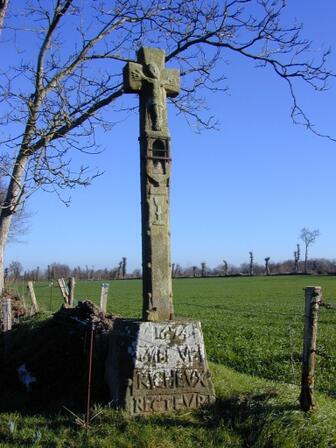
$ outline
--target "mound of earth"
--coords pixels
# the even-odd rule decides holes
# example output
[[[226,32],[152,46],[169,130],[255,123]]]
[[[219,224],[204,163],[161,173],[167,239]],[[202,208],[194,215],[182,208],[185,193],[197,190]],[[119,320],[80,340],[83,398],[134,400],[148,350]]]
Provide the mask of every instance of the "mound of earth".
[[[96,334],[100,334],[105,333],[111,330],[114,322],[114,317],[101,311],[98,307],[91,302],[87,300],[88,301],[80,301],[75,308],[69,308],[64,305],[53,315],[53,319],[69,322],[69,320],[85,326],[91,329],[93,325],[93,327]]]
[[[63,405],[69,406],[73,409],[82,409],[86,402],[87,390],[90,340],[92,328],[94,337],[92,380],[92,397],[94,402],[101,402],[106,401],[108,394],[104,381],[104,373],[108,339],[108,333],[113,327],[115,316],[104,314],[91,301],[82,301],[74,308],[63,307],[50,318],[40,320],[36,317],[30,318],[14,328],[11,333],[10,344],[5,354],[4,337],[0,336],[0,348],[3,367],[0,371],[0,381],[3,386],[0,391],[0,409],[8,410],[23,407],[36,408],[41,406],[46,407],[57,408]]]

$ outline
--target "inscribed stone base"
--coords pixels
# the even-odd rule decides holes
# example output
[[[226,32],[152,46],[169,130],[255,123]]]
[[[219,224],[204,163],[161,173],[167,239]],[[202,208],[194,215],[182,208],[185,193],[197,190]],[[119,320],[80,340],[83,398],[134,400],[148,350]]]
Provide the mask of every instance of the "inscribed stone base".
[[[117,319],[110,336],[109,350],[106,365],[106,381],[109,387],[113,407],[124,409],[131,415],[189,409],[195,409],[203,405],[212,403],[215,399],[214,390],[208,367],[200,321],[141,322],[123,319]]]

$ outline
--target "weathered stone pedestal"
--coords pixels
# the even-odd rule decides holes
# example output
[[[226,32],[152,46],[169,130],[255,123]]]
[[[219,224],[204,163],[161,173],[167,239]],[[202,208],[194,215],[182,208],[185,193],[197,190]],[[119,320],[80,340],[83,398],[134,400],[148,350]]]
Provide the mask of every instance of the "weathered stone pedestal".
[[[106,380],[109,387],[113,406],[125,410],[131,415],[199,408],[200,406],[212,403],[215,399],[214,389],[212,384],[208,367],[200,321],[190,321],[144,322],[118,319],[110,336],[110,342],[106,368]]]

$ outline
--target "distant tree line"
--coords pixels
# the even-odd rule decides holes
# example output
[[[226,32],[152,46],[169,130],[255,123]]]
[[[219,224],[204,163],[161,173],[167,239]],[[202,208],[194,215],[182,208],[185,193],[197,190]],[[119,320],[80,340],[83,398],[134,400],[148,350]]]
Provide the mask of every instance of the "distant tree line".
[[[281,262],[271,262],[269,257],[265,257],[265,264],[256,263],[250,257],[250,261],[237,265],[228,263],[226,260],[222,263],[213,268],[209,268],[203,261],[199,266],[191,266],[184,268],[177,264],[172,274],[173,278],[182,277],[203,277],[226,276],[235,276],[244,275],[248,276],[257,275],[301,274],[307,273],[312,274],[336,274],[336,259],[330,260],[324,258],[312,259],[306,261],[306,272],[305,269],[305,261],[286,260]]]
[[[8,280],[15,280],[51,281],[63,278],[74,277],[79,280],[110,280],[130,278],[141,278],[141,271],[137,269],[130,273],[127,272],[127,258],[123,257],[116,267],[108,268],[96,269],[87,265],[83,267],[77,266],[73,268],[66,264],[57,262],[49,264],[46,269],[41,269],[37,267],[31,270],[23,270],[22,264],[17,261],[12,262],[5,270],[5,278]]]
[[[265,257],[265,264],[253,262],[253,267],[250,260],[239,265],[230,264],[225,260],[214,268],[210,268],[205,262],[201,262],[198,266],[191,266],[183,267],[176,263],[172,265],[172,278],[193,277],[214,277],[237,276],[250,276],[296,274],[302,274],[306,273],[311,274],[336,275],[336,259],[330,260],[323,258],[313,259],[307,260],[305,269],[305,261],[287,260],[280,262],[271,262],[269,257]],[[111,268],[96,269],[87,265],[83,267],[79,266],[72,268],[69,265],[61,263],[52,263],[45,269],[36,268],[31,270],[24,270],[20,262],[16,261],[12,262],[6,269],[6,279],[13,281],[23,280],[44,281],[53,281],[59,278],[67,278],[73,276],[78,280],[109,280],[141,278],[141,269],[135,269],[131,272],[127,272],[126,265],[127,261],[125,257],[115,267]]]
[[[214,268],[209,268],[204,260],[197,266],[182,267],[179,263],[173,263],[171,269],[172,278],[185,277],[203,277],[247,275],[252,276],[256,275],[297,274],[303,273],[322,274],[336,274],[336,260],[330,260],[322,258],[316,259],[308,259],[308,249],[310,245],[314,244],[320,233],[318,229],[312,230],[303,227],[299,237],[302,241],[304,245],[304,260],[301,262],[301,253],[300,244],[297,244],[293,259],[280,262],[271,262],[271,258],[268,256],[264,258],[264,264],[259,264],[254,262],[254,255],[252,251],[249,251],[249,261],[241,264],[238,266],[230,264],[224,259],[221,264]],[[12,262],[5,270],[5,279],[16,281],[20,279],[37,281],[42,280],[52,281],[61,278],[74,277],[79,280],[111,280],[131,278],[141,278],[141,269],[136,269],[131,273],[127,273],[127,258],[123,257],[116,267],[110,268],[96,269],[87,265],[84,268],[80,266],[71,269],[67,264],[57,263],[52,263],[43,271],[38,267],[30,271],[24,271],[20,262],[16,261]]]

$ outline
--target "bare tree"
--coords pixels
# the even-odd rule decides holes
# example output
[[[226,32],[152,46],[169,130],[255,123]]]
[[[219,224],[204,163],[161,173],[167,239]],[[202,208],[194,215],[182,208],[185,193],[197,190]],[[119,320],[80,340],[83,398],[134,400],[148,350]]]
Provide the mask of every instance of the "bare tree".
[[[182,274],[182,268],[180,264],[174,264],[174,268],[173,277],[174,278],[180,277]]]
[[[308,228],[303,228],[300,234],[300,238],[303,242],[305,246],[305,250],[304,269],[304,273],[307,273],[308,251],[308,247],[316,241],[316,238],[320,235],[320,231],[318,229],[312,230],[306,229]]]
[[[133,278],[141,278],[141,270],[138,268],[137,268],[133,270],[132,275]]]
[[[166,61],[180,68],[182,82],[181,95],[171,100],[179,112],[199,127],[207,128],[215,126],[215,120],[207,114],[204,102],[204,91],[226,91],[225,64],[232,54],[237,54],[261,67],[267,67],[286,84],[292,98],[291,115],[294,122],[305,126],[316,134],[321,135],[300,105],[296,92],[297,83],[304,83],[318,91],[324,90],[328,80],[333,74],[326,65],[329,50],[320,52],[320,60],[312,59],[311,42],[303,38],[301,25],[286,25],[281,22],[287,5],[283,0],[232,0],[228,2],[195,0],[165,0],[146,2],[139,0],[94,1],[60,0],[45,3],[38,0],[27,0],[22,2],[11,2],[6,14],[6,23],[3,29],[4,43],[13,54],[17,53],[17,63],[0,72],[0,98],[3,113],[0,118],[1,158],[8,156],[10,163],[6,196],[1,208],[0,223],[0,293],[3,287],[3,271],[4,251],[14,214],[31,194],[38,189],[54,191],[67,201],[61,194],[63,190],[89,184],[100,173],[90,170],[88,165],[74,166],[73,151],[80,151],[82,161],[85,153],[96,153],[95,131],[99,125],[108,131],[116,120],[117,101],[123,93],[121,75],[123,64],[134,58],[134,50],[142,45],[159,46],[166,50]],[[8,2],[1,0],[4,11]]]
[[[8,270],[9,276],[14,280],[12,281],[17,281],[19,278],[22,272],[23,268],[20,262],[16,261],[14,261],[9,265]]]
[[[301,257],[301,253],[300,244],[297,244],[297,252],[296,250],[298,262],[300,261]]]
[[[294,251],[293,256],[294,254],[294,272],[297,273],[298,271],[298,264],[297,251]]]
[[[8,237],[8,241],[12,242],[16,242],[21,241],[22,236],[28,231],[29,227],[29,222],[30,214],[24,206],[26,204],[21,204],[21,205],[13,216],[13,218]],[[3,179],[1,165],[0,168],[0,209],[5,201],[6,192],[6,188]]]
[[[250,258],[249,267],[249,275],[252,276],[254,275],[254,260],[253,253],[251,250],[249,253]]]
[[[228,264],[226,260],[223,260],[223,275],[226,276],[228,275]]]
[[[128,258],[124,257],[122,259],[122,278],[124,278],[125,280],[127,273],[127,259]]]
[[[51,274],[51,278],[52,280],[56,280],[58,278],[66,278],[70,276],[71,269],[70,268],[67,264],[57,263],[55,262],[48,266]],[[35,270],[30,273],[30,279],[35,280],[36,278],[36,272]]]
[[[118,265],[117,272],[117,277],[115,278],[120,279],[122,278],[122,268],[123,264],[121,260]]]
[[[297,245],[297,249],[298,250],[294,251],[294,269],[297,274],[299,271],[299,263],[301,255],[300,249],[300,245],[298,243]]]

